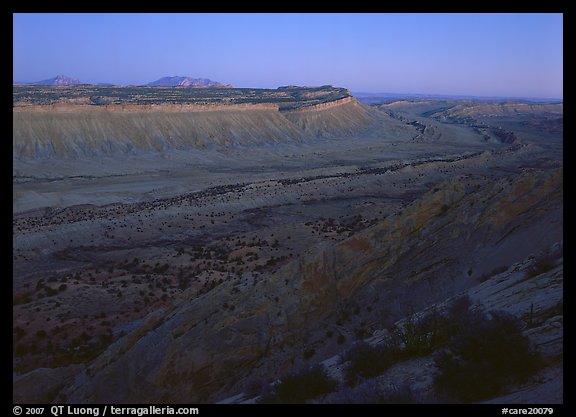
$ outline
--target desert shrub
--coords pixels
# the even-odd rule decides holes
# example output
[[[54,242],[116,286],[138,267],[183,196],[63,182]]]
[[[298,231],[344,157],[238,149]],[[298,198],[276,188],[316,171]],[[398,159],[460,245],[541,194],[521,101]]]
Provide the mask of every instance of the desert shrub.
[[[412,404],[418,402],[409,384],[394,385],[385,390],[381,388],[376,378],[372,378],[364,381],[353,387],[345,387],[341,390],[327,395],[323,401],[330,404]]]
[[[386,404],[413,404],[419,402],[411,387],[408,383],[404,383],[400,385],[395,385],[391,387],[387,390],[382,393],[381,399],[381,403]]]
[[[153,268],[152,272],[159,274],[161,274],[165,272],[169,269],[169,264],[166,263],[162,265],[158,265]]]
[[[481,314],[480,307],[476,308],[472,308],[472,302],[468,296],[464,295],[456,298],[449,303],[444,309],[440,310],[435,309],[423,315],[414,315],[408,318],[406,322],[401,325],[397,325],[392,328],[391,333],[401,345],[402,349],[402,357],[405,359],[428,355],[433,352],[446,345],[454,335],[460,334],[470,321],[476,320],[478,315]]]
[[[462,333],[470,321],[475,321],[480,313],[478,309],[472,309],[472,302],[468,296],[463,296],[454,299],[444,310],[435,309],[423,315],[412,315],[405,323],[395,326],[391,329],[392,338],[384,344],[372,346],[364,342],[357,343],[345,354],[343,359],[350,362],[345,370],[346,383],[350,386],[358,384],[361,380],[370,378],[381,374],[396,363],[416,357],[428,355],[449,343],[453,336]]]
[[[58,292],[58,290],[50,287],[45,287],[45,290],[46,296],[50,297],[56,295]]]
[[[345,375],[346,383],[350,386],[354,386],[363,379],[367,379],[381,374],[399,360],[401,352],[398,345],[392,342],[375,346],[370,345],[364,342],[356,343],[345,355],[343,359],[350,362],[345,370]]]
[[[561,256],[563,256],[561,252],[557,254],[545,254],[540,256],[536,258],[532,265],[527,269],[527,276],[530,278],[541,274],[550,270],[555,266],[557,259]]]
[[[498,266],[492,269],[491,274],[493,276],[500,274],[507,271],[509,267],[505,265],[500,265],[502,266]]]
[[[484,282],[491,278],[508,270],[509,266],[504,265],[500,265],[500,266],[495,267],[489,272],[482,274],[478,279],[479,282]]]
[[[522,335],[520,323],[516,317],[504,312],[495,311],[488,314],[479,314],[475,316],[461,329],[461,333],[453,337],[445,350],[436,355],[435,361],[438,371],[434,383],[435,387],[439,393],[446,394],[461,402],[470,402],[479,400],[499,394],[507,384],[524,381],[528,377],[540,366],[541,362],[540,356],[531,348],[528,338]]]
[[[434,322],[439,318],[435,313],[418,318],[414,316],[409,317],[405,324],[393,326],[392,333],[402,345],[402,353],[405,358],[427,355],[432,351],[434,335],[438,327]]]
[[[478,282],[482,283],[486,281],[491,278],[492,278],[492,275],[488,273],[485,273],[478,277]]]
[[[326,372],[323,366],[319,365],[314,366],[289,375],[281,379],[280,383],[276,385],[270,393],[260,398],[259,403],[278,403],[282,404],[293,403],[304,403],[308,400],[333,391],[337,388],[337,381],[330,377]]]
[[[268,385],[266,383],[263,378],[253,377],[247,381],[244,387],[244,392],[247,398],[253,398],[259,395],[263,392],[264,387]]]
[[[303,353],[303,358],[307,360],[308,359],[310,359],[315,353],[315,349],[313,348],[312,348],[305,350]]]
[[[378,383],[375,378],[374,378],[363,381],[354,387],[345,387],[337,392],[331,393],[325,397],[325,402],[331,404],[377,404],[381,403],[382,397]]]
[[[29,349],[28,346],[22,343],[17,345],[15,346],[17,347],[13,348],[13,352],[16,357],[23,356],[28,353]]]
[[[446,309],[450,319],[453,320],[457,320],[458,318],[468,314],[472,305],[472,301],[468,295],[464,295],[456,298],[451,301],[448,305]]]

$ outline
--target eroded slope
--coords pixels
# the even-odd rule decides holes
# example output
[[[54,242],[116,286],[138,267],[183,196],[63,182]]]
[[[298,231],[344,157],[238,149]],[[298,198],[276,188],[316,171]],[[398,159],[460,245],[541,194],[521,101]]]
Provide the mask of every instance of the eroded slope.
[[[314,347],[320,352],[326,328],[331,328],[350,338],[357,326],[369,331],[476,284],[481,275],[494,268],[494,259],[506,252],[506,262],[520,261],[543,245],[547,246],[562,239],[562,171],[547,172],[527,172],[488,186],[475,178],[459,177],[428,193],[402,212],[340,243],[324,244],[253,286],[236,282],[226,282],[203,296],[149,316],[143,325],[114,344],[88,367],[64,392],[71,402],[180,402],[213,401],[231,392],[249,375],[269,376],[289,371],[299,359],[304,349]],[[362,314],[363,324],[342,317],[346,310],[349,317],[354,306],[371,307]],[[540,240],[528,239],[529,234],[541,236]],[[235,308],[221,308],[224,303]]]
[[[373,121],[370,115],[346,90],[327,86],[314,88],[282,88],[275,90],[231,89],[204,89],[199,92],[193,89],[152,87],[126,88],[113,87],[103,88],[69,88],[65,89],[30,87],[15,87],[13,114],[13,155],[15,159],[28,158],[35,159],[76,158],[148,152],[158,153],[170,149],[191,149],[215,146],[227,147],[240,144],[300,141],[319,136],[346,136],[366,129]]]

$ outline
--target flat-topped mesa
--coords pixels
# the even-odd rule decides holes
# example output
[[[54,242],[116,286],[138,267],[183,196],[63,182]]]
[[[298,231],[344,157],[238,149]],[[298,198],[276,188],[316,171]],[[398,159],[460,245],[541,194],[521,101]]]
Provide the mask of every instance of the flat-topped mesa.
[[[279,111],[279,105],[272,103],[254,103],[232,104],[219,104],[215,103],[205,104],[113,104],[97,106],[83,103],[71,104],[73,103],[56,103],[47,105],[31,105],[17,106],[13,107],[13,112],[82,112],[128,112],[139,113],[156,112],[166,112],[181,113],[194,112],[213,111],[266,110]]]
[[[216,104],[221,105],[244,104],[277,104],[281,110],[288,110],[336,101],[344,98],[353,97],[347,89],[330,86],[312,87],[298,87],[271,89],[231,88],[196,88],[153,86],[126,87],[85,85],[81,86],[56,87],[50,86],[21,86],[15,85],[13,89],[13,107],[36,105],[44,106],[48,105],[61,104],[100,106],[111,105],[174,105],[178,104],[199,105]]]
[[[280,88],[276,89],[214,88],[134,87],[85,86],[76,87],[14,86],[13,101],[13,157],[39,159],[62,158],[77,158],[138,152],[160,152],[172,149],[200,148],[211,145],[224,146],[269,142],[298,141],[320,137],[348,136],[369,126],[372,120],[368,112],[346,89],[329,86]]]

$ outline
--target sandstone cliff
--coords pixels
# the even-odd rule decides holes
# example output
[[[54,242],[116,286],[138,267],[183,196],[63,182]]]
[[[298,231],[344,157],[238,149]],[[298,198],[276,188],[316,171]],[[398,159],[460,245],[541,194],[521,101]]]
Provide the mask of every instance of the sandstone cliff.
[[[80,158],[106,155],[160,152],[172,149],[191,149],[211,146],[224,147],[245,144],[311,140],[317,137],[342,137],[361,132],[374,122],[373,115],[366,109],[345,89],[328,86],[284,88],[274,90],[222,88],[194,89],[176,89],[168,87],[93,87],[76,88],[24,87],[15,87],[13,95],[13,155],[14,159]]]
[[[359,102],[354,97],[349,97],[337,101],[315,105],[296,110],[283,112],[283,115],[301,129],[306,136],[310,135],[315,137],[324,136],[328,137],[342,135],[349,135],[361,131],[370,125],[373,121],[369,114]]]
[[[368,127],[372,120],[367,111],[352,97],[344,100],[305,108],[295,111],[279,111],[278,104],[268,103],[259,104],[203,105],[188,104],[162,105],[115,105],[101,106],[60,104],[44,106],[27,106],[15,107],[13,111],[13,158],[74,158],[142,152],[159,152],[170,149],[200,148],[213,145],[220,146],[255,143],[270,143],[282,141],[300,141],[318,136],[347,136]]]

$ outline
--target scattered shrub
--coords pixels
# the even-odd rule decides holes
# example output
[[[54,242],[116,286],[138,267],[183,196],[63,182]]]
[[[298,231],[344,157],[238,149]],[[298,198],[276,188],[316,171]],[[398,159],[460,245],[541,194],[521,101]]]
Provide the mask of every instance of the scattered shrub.
[[[404,324],[395,326],[391,332],[401,345],[403,358],[407,359],[420,356],[426,356],[444,346],[448,343],[453,336],[460,333],[468,326],[468,322],[475,320],[480,313],[479,309],[473,309],[471,299],[466,295],[454,299],[448,304],[446,308],[440,311],[435,309],[421,316],[413,315]]]
[[[278,403],[282,404],[291,403],[304,403],[308,400],[333,391],[337,388],[337,381],[328,376],[323,366],[319,365],[314,366],[282,378],[279,384],[275,386],[269,394],[263,396],[259,401],[261,403]]]
[[[308,359],[310,359],[315,353],[315,349],[313,348],[312,348],[305,350],[303,353],[303,358],[307,360]]]
[[[152,272],[159,274],[161,274],[165,272],[169,269],[169,264],[166,263],[162,265],[157,265],[153,268]]]
[[[500,274],[508,270],[509,267],[505,265],[500,265],[502,266],[498,266],[492,269],[491,274],[493,276]]]
[[[451,320],[457,320],[458,318],[466,316],[469,312],[472,305],[472,301],[468,295],[463,295],[465,296],[460,296],[452,300],[447,307],[447,313]]]
[[[504,312],[493,311],[489,314],[478,314],[461,329],[461,333],[453,337],[445,350],[436,355],[435,361],[438,371],[434,381],[435,387],[440,393],[449,395],[462,402],[471,402],[498,395],[507,384],[523,381],[541,366],[541,358],[531,347],[528,338],[522,335],[520,323],[516,317]]]
[[[563,256],[561,251],[557,254],[545,254],[540,256],[536,258],[534,262],[527,270],[527,277],[531,278],[532,277],[539,275],[546,272],[550,270],[555,266],[557,258]]]
[[[58,290],[50,287],[44,287],[45,289],[46,296],[50,297],[56,295],[58,292]]]
[[[263,390],[267,385],[265,381],[261,378],[250,378],[246,383],[244,387],[244,392],[247,398],[253,398],[259,396],[263,391]]]
[[[383,404],[414,404],[419,402],[418,398],[414,393],[411,387],[408,383],[404,383],[398,386],[396,384],[382,394],[382,398],[381,400]]]
[[[325,402],[331,404],[413,404],[418,402],[409,384],[404,383],[398,386],[395,385],[383,390],[380,386],[376,378],[373,378],[363,381],[354,387],[346,387],[339,391],[326,395]]]
[[[368,344],[363,341],[354,345],[345,355],[343,359],[350,362],[345,370],[346,383],[350,386],[354,386],[363,379],[367,379],[381,374],[399,360],[401,352],[398,345],[392,342],[385,344],[374,346]]]
[[[435,322],[437,319],[436,315],[429,314],[420,318],[412,316],[402,325],[395,326],[392,330],[393,335],[402,343],[403,357],[413,357],[426,355],[432,352],[434,335],[438,328]]]
[[[377,404],[381,403],[382,396],[380,390],[379,385],[375,378],[374,378],[363,381],[354,387],[345,387],[339,391],[327,395],[325,402],[329,404]]]

